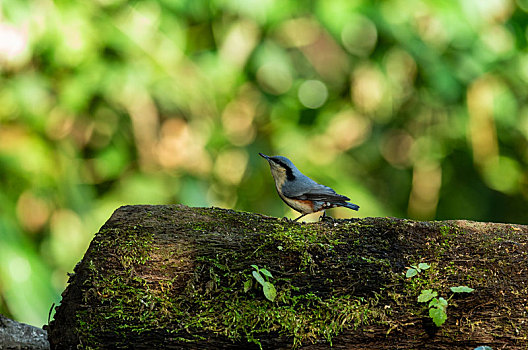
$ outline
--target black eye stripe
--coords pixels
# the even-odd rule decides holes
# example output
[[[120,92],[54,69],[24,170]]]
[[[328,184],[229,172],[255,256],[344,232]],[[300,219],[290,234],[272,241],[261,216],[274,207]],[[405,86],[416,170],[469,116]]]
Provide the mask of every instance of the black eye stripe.
[[[285,169],[287,178],[289,181],[293,181],[295,178],[295,176],[293,174],[293,172],[289,165],[286,164],[282,161],[281,160],[272,158],[272,160],[283,168]]]
[[[276,164],[281,166],[282,167],[286,169],[289,169],[289,165],[288,167],[285,163],[280,160],[276,159],[272,159]]]

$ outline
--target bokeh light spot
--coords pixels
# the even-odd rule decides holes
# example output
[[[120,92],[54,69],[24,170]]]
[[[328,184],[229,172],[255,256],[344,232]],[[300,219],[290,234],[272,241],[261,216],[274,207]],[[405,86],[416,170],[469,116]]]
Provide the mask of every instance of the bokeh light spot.
[[[163,122],[161,129],[161,138],[157,144],[156,151],[159,163],[165,168],[174,169],[182,168],[192,173],[199,174],[207,173],[211,169],[210,159],[204,148],[204,131],[208,126],[204,123],[200,124],[202,133],[193,128],[191,128],[187,122],[180,118],[170,118]]]
[[[288,91],[291,87],[292,83],[292,77],[290,72],[287,66],[279,61],[274,62],[270,62],[266,63],[259,68],[257,72],[257,80],[262,88],[267,92],[275,95],[279,95],[284,93]]]
[[[393,48],[384,56],[385,69],[390,86],[391,92],[395,102],[399,102],[413,93],[413,86],[417,71],[416,63],[409,53],[399,48]]]
[[[298,18],[286,21],[281,25],[277,31],[278,36],[285,46],[292,47],[300,47],[312,44],[320,34],[320,30],[316,23],[312,19],[306,18]]]
[[[252,92],[244,93],[237,99],[228,104],[222,114],[222,125],[228,139],[233,145],[242,146],[249,144],[255,139],[256,131],[253,122],[256,110],[256,104],[258,100],[258,96],[253,96]]]
[[[39,231],[46,223],[50,214],[49,208],[46,202],[29,191],[25,191],[19,198],[17,204],[17,217],[25,229],[31,232]]]
[[[9,64],[13,63],[22,57],[24,52],[28,49],[28,35],[26,30],[23,30],[8,24],[0,23],[0,64],[4,63],[4,62]]]
[[[375,112],[380,107],[385,89],[385,80],[379,69],[369,65],[361,65],[354,71],[352,81],[352,88],[351,90],[353,102],[364,112]]]
[[[444,50],[450,39],[448,32],[448,29],[440,19],[437,13],[433,13],[429,8],[424,7],[416,11],[414,20],[417,31],[423,41],[440,51]]]
[[[356,15],[351,18],[349,23],[344,26],[341,33],[341,39],[345,48],[346,48],[348,52],[361,57],[366,57],[371,53],[377,42],[377,29],[373,22],[364,16]]]
[[[499,156],[497,160],[488,162],[484,167],[484,179],[489,186],[495,190],[509,194],[513,194],[518,190],[522,174],[518,163],[514,160],[508,157],[503,156]]]
[[[514,9],[514,2],[510,0],[488,0],[484,1],[478,0],[468,0],[460,3],[463,9],[466,13],[467,18],[474,21],[475,23],[484,22],[501,22],[509,17]]]
[[[344,151],[359,145],[365,141],[370,133],[371,125],[371,121],[366,117],[358,114],[351,110],[347,110],[337,114],[330,122],[325,137],[332,143],[334,148],[340,151]]]
[[[233,25],[226,36],[219,53],[222,58],[228,62],[230,62],[239,67],[242,67],[245,63],[251,52],[254,48],[257,42],[259,30],[255,23],[251,21],[241,21],[234,24]]]
[[[481,34],[480,38],[489,49],[498,55],[503,55],[508,53],[512,51],[514,47],[514,39],[511,33],[507,29],[499,25],[495,25],[488,28]]]
[[[301,103],[307,108],[316,109],[322,106],[326,101],[328,97],[328,90],[325,84],[318,80],[308,80],[302,83],[298,91],[298,97]]]
[[[83,224],[81,219],[78,214],[71,210],[67,209],[60,209],[53,213],[50,220],[50,229],[51,233],[50,240],[50,245],[51,253],[56,263],[65,270],[70,270],[78,259],[77,257],[84,252],[88,245],[91,238],[89,235],[84,235]],[[68,250],[63,248],[68,246]]]
[[[31,267],[27,259],[22,256],[18,255],[14,255],[9,259],[8,264],[8,270],[10,278],[15,282],[19,283],[27,281],[30,277],[31,273]]]
[[[420,162],[415,165],[413,170],[412,187],[408,207],[409,215],[414,218],[421,219],[432,219],[435,215],[439,198],[439,194],[442,182],[442,170],[438,163],[430,162]]]
[[[498,143],[494,118],[493,117],[493,108],[494,100],[498,83],[495,77],[491,76],[483,76],[474,82],[469,88],[467,92],[467,103],[470,120],[470,134],[473,151],[474,162],[478,164],[483,164],[496,159],[498,152]]]
[[[215,162],[214,171],[216,175],[223,181],[229,184],[235,185],[239,184],[243,176],[247,166],[248,162],[248,156],[246,152],[242,150],[238,149],[229,149],[221,152],[218,156]]]
[[[381,153],[386,160],[393,166],[397,168],[404,168],[411,165],[411,151],[414,141],[413,137],[407,132],[403,130],[394,130],[387,133],[387,135],[383,139],[381,146]]]

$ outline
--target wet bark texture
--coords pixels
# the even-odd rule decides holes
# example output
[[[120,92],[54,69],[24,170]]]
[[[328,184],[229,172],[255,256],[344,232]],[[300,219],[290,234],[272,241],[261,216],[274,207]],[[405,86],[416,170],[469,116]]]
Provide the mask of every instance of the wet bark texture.
[[[310,349],[390,349],[471,349],[486,344],[494,349],[519,349],[528,347],[528,226],[467,221],[423,222],[391,218],[371,218],[327,221],[305,224],[258,215],[214,208],[190,208],[183,206],[127,206],[118,209],[96,235],[82,261],[77,266],[48,330],[51,349],[128,348],[214,349],[218,348],[263,349],[299,348]],[[423,289],[430,289],[449,301],[446,323],[436,328],[428,314],[427,303],[417,303],[417,297]],[[261,276],[276,287],[277,295],[273,303],[264,296],[262,287],[254,276],[252,265],[269,270],[274,277]],[[404,277],[407,268],[422,262],[430,264],[431,268],[411,278]],[[471,293],[453,294],[449,288],[462,285],[476,289]]]
[[[13,349],[49,350],[49,344],[46,331],[40,328],[26,324],[17,322],[2,315],[0,315],[0,349],[4,350]]]

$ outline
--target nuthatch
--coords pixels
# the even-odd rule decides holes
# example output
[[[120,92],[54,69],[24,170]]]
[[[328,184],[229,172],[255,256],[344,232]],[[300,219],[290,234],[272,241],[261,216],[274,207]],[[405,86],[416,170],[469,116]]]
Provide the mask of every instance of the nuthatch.
[[[277,191],[282,200],[289,206],[302,214],[294,222],[308,214],[336,207],[344,207],[355,210],[359,209],[358,205],[347,202],[350,198],[336,193],[332,188],[319,184],[299,171],[290,160],[282,156],[269,156],[259,153],[259,155],[266,159],[269,163],[272,175],[274,179]]]

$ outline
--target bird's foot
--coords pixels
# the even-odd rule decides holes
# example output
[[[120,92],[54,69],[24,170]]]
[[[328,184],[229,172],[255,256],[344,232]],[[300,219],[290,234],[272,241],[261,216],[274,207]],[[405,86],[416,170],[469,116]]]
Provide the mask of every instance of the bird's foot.
[[[323,215],[320,216],[319,221],[324,222],[332,222],[335,220],[331,217],[326,215],[326,213],[324,210]]]

